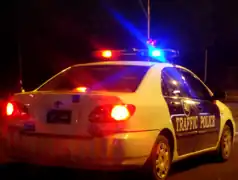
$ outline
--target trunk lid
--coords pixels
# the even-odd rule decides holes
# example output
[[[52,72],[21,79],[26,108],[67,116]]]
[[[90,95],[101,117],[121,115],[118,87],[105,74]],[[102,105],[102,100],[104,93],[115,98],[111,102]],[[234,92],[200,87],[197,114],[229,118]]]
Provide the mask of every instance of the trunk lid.
[[[116,93],[63,93],[41,92],[35,92],[33,93],[29,93],[19,94],[15,95],[14,100],[21,103],[28,107],[28,112],[30,116],[29,121],[34,123],[35,127],[34,133],[38,133],[52,135],[71,135],[86,136],[90,136],[89,129],[90,126],[89,115],[97,106],[108,104],[117,104],[123,102]]]

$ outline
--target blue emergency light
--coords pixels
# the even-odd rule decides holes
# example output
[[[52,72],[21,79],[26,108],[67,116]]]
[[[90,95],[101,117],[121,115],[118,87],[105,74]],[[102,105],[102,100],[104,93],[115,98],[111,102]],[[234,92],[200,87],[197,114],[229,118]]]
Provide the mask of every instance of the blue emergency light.
[[[154,50],[151,52],[151,56],[154,57],[160,57],[162,53],[161,52],[160,50]]]

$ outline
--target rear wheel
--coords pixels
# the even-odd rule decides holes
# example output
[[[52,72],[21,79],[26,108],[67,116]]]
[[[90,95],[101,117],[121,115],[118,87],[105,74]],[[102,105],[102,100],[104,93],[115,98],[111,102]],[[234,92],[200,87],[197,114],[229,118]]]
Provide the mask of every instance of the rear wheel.
[[[154,180],[164,180],[167,178],[171,165],[171,156],[171,149],[167,138],[163,136],[159,135],[155,144],[152,151],[150,159],[148,163],[148,168],[147,166],[150,175],[152,176]]]
[[[217,151],[218,152],[218,156],[219,160],[223,161],[227,161],[229,158],[231,153],[232,147],[232,140],[233,142],[232,132],[231,128],[227,125],[225,125],[220,141],[220,143],[219,147]]]

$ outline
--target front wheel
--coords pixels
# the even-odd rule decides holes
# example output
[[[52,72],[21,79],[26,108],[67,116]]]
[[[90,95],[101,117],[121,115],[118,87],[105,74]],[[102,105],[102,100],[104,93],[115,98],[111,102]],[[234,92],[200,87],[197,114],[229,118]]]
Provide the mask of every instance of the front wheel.
[[[217,151],[218,153],[218,157],[220,161],[227,161],[229,158],[231,154],[232,146],[233,143],[231,142],[233,141],[232,132],[231,128],[227,125],[225,125],[220,141],[219,147]]]
[[[171,166],[172,158],[171,153],[171,149],[169,145],[168,139],[166,137],[159,135],[155,144],[152,150],[151,156],[148,162],[148,166],[147,166],[149,173],[153,178],[155,180],[165,180],[167,177]]]

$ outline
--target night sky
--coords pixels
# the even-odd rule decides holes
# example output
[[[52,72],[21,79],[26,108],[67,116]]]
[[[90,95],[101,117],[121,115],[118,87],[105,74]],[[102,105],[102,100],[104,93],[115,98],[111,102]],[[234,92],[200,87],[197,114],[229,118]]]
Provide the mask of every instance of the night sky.
[[[16,91],[19,77],[18,51],[20,46],[20,52],[23,64],[23,82],[26,89],[31,89],[36,87],[48,78],[63,68],[76,63],[89,62],[90,60],[89,55],[92,50],[103,48],[113,48],[144,47],[143,40],[146,40],[147,24],[145,15],[138,0],[21,0],[17,0],[14,6],[11,4],[11,10],[6,10],[4,18],[3,35],[3,55],[1,70],[1,81],[4,82],[1,86],[2,92],[9,90]],[[228,77],[227,73],[227,67],[238,66],[238,12],[236,8],[235,1],[209,0],[152,0],[152,7],[151,11],[152,15],[151,33],[153,38],[157,39],[161,47],[165,47],[178,49],[181,55],[178,63],[191,69],[203,79],[204,57],[204,52],[207,47],[209,51],[208,84],[214,87],[220,85],[221,80],[226,81]],[[234,81],[238,82],[237,71],[229,76],[230,81]],[[143,0],[144,6],[146,6],[146,0]],[[226,87],[227,83],[221,86]],[[230,86],[229,88],[238,88]]]

